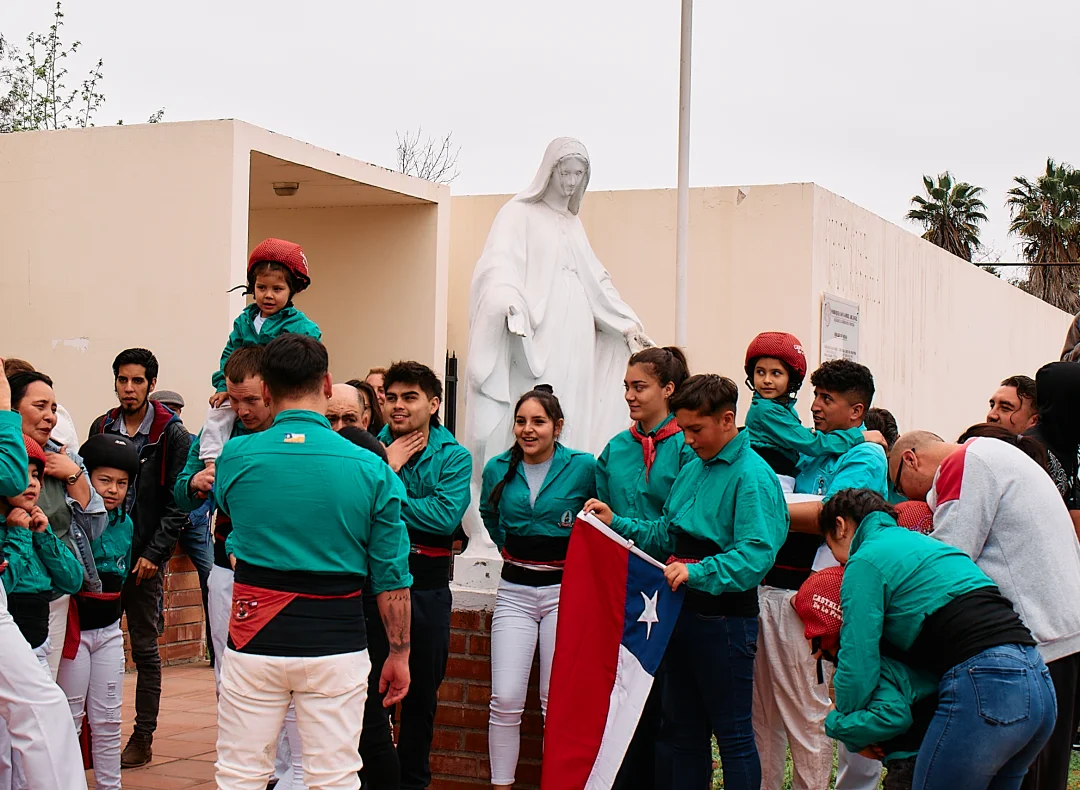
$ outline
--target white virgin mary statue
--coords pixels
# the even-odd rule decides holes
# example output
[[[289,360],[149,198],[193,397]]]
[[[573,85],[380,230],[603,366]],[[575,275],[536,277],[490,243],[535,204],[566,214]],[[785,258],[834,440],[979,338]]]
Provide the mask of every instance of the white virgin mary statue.
[[[635,312],[621,299],[603,265],[592,250],[578,214],[591,175],[587,148],[574,138],[553,139],[531,184],[502,207],[495,219],[482,254],[474,270],[470,292],[470,327],[465,389],[465,442],[474,460],[473,504],[465,524],[470,540],[467,555],[492,556],[492,546],[477,512],[481,473],[488,460],[510,448],[513,440],[513,410],[519,397],[538,384],[552,385],[566,418],[560,441],[569,447],[599,454],[609,440],[628,425],[622,382],[630,354],[651,344]]]

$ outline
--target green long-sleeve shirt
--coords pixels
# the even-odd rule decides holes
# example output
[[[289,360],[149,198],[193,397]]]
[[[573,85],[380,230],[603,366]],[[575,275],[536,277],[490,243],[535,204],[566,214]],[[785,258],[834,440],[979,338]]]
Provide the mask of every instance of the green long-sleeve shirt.
[[[17,496],[27,489],[29,484],[28,471],[28,458],[22,436],[22,419],[19,413],[11,411],[0,411],[0,496]]]
[[[774,563],[776,554],[787,535],[789,524],[788,511],[779,482],[767,464],[751,447],[745,431],[732,439],[717,456],[707,461],[696,458],[682,468],[674,484],[661,517],[650,521],[615,515],[611,527],[655,557],[663,560],[674,551],[678,532],[715,543],[722,551],[688,567],[688,585],[693,589],[716,595],[749,590],[757,586]]]
[[[936,693],[939,681],[929,673],[912,669],[897,660],[882,657],[879,682],[865,707],[847,714],[832,709],[826,718],[825,727],[827,735],[844,743],[855,754],[873,744],[882,744],[906,733],[913,724],[912,708],[915,703]],[[886,760],[899,759],[912,756],[917,752],[904,751],[886,754]]]
[[[255,328],[254,321],[261,314],[258,304],[249,304],[235,320],[231,333],[221,355],[219,369],[212,375],[212,382],[216,392],[225,392],[227,388],[224,370],[226,363],[233,352],[242,347],[268,344],[277,337],[286,333],[306,335],[321,341],[321,331],[317,325],[295,307],[288,306],[266,319],[259,332]]]
[[[410,587],[413,579],[408,569],[409,540],[400,512],[406,492],[392,470],[377,456],[336,435],[325,417],[312,411],[288,410],[278,413],[272,426],[265,431],[229,440],[217,461],[215,492],[220,509],[230,517],[233,526],[225,547],[232,555],[252,565],[284,571],[367,575],[373,593]]]
[[[398,471],[398,476],[405,488],[407,496],[402,505],[402,516],[408,529],[440,535],[450,535],[457,529],[469,505],[471,496],[470,488],[472,469],[471,453],[457,442],[449,430],[441,426],[433,426],[430,430],[426,448]],[[377,437],[385,445],[392,443],[393,437],[387,424]]]
[[[960,595],[994,584],[963,551],[931,538],[897,526],[895,520],[885,513],[875,512],[864,518],[851,542],[841,590],[843,617],[837,670],[834,677],[837,711],[845,715],[867,708],[880,681],[881,671],[880,643],[883,637],[899,650],[908,651],[920,633],[927,617]]]
[[[72,594],[78,592],[82,585],[84,574],[82,565],[69,548],[48,527],[43,533],[24,528],[4,526],[1,544],[9,566],[0,576],[7,593],[43,593],[54,589],[63,594]]]
[[[173,497],[177,507],[181,511],[189,513],[196,510],[205,503],[207,499],[196,496],[190,489],[190,480],[199,472],[205,468],[205,463],[199,458],[201,434],[201,430],[199,435],[192,441],[184,467],[176,479],[173,491]],[[230,438],[248,435],[252,432],[246,428],[241,420],[236,418]]]
[[[776,399],[767,399],[755,393],[745,419],[745,427],[750,436],[751,447],[778,450],[793,463],[797,463],[800,456],[814,457],[840,455],[865,441],[861,428],[827,432],[812,431],[803,425],[796,411],[794,398],[784,403]]]
[[[615,513],[627,517],[647,520],[660,519],[667,498],[681,469],[697,457],[687,444],[681,431],[656,444],[656,455],[647,480],[642,445],[628,429],[614,437],[604,449],[597,461],[596,472],[597,498],[609,505]],[[663,429],[674,417],[670,415],[653,432]]]
[[[550,466],[534,503],[530,505],[530,489],[522,463],[502,490],[498,506],[490,504],[490,496],[493,489],[505,476],[509,467],[511,451],[507,451],[489,461],[483,471],[481,496],[479,507],[484,524],[496,545],[502,549],[509,533],[525,537],[569,537],[575,518],[587,500],[595,496],[595,458],[590,454],[556,444]]]
[[[131,548],[134,526],[131,519],[122,508],[108,513],[108,524],[101,536],[90,541],[95,563],[99,573],[115,575],[125,579],[130,570]]]

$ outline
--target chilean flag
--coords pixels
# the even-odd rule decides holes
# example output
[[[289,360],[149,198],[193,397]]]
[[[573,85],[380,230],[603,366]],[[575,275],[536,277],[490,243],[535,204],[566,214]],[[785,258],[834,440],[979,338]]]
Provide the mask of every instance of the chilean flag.
[[[651,689],[654,678],[681,609],[684,588],[673,593],[663,575],[664,567],[590,515],[579,514],[570,540],[560,597],[559,614],[546,720],[541,790],[608,790],[612,786]]]

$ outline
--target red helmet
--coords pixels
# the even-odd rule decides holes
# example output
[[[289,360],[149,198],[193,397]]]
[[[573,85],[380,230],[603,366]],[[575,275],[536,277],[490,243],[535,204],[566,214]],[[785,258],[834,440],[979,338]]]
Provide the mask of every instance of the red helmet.
[[[897,513],[897,522],[899,526],[924,534],[928,534],[933,531],[933,514],[930,508],[924,501],[906,501],[895,506]]]
[[[29,435],[23,434],[24,444],[30,463],[34,463],[38,465],[40,473],[43,475],[46,464],[46,456],[44,451],[40,445]]]
[[[842,624],[841,591],[843,572],[842,567],[830,567],[812,574],[801,586],[793,599],[793,605],[799,617],[804,623],[804,637],[809,640],[818,640],[822,649],[835,657],[839,651],[839,638]]]
[[[747,349],[745,361],[745,370],[748,377],[752,382],[754,362],[761,357],[770,357],[778,359],[788,366],[794,380],[791,383],[792,389],[797,389],[805,377],[807,370],[806,358],[801,342],[792,334],[780,332],[766,332],[757,335],[751,342]]]
[[[249,280],[253,269],[257,264],[265,262],[274,262],[282,265],[289,269],[296,281],[295,293],[301,292],[310,285],[309,267],[304,253],[300,245],[289,241],[273,238],[267,238],[254,248],[250,256],[247,269]]]

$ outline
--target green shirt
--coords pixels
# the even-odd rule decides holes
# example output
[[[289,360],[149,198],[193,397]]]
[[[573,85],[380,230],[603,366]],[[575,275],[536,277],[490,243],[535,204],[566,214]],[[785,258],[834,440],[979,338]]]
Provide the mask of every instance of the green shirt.
[[[834,678],[836,709],[843,715],[866,709],[880,681],[881,671],[880,643],[883,637],[899,650],[908,651],[918,636],[927,617],[957,597],[977,589],[992,586],[992,582],[965,553],[940,541],[900,527],[885,513],[873,512],[862,521],[851,542],[841,590],[843,617],[837,668]]]
[[[596,474],[597,498],[609,505],[616,514],[631,518],[653,520],[661,517],[666,500],[681,469],[697,456],[686,444],[682,431],[656,444],[656,455],[647,480],[642,445],[628,429],[614,437],[605,448],[597,461]],[[672,414],[653,430],[654,434],[674,419]]]
[[[108,514],[108,526],[100,537],[90,541],[95,563],[99,573],[112,574],[125,578],[130,570],[130,558],[133,533],[133,523],[122,507]]]
[[[928,673],[912,669],[897,660],[883,657],[881,661],[880,679],[865,708],[846,714],[834,709],[827,715],[825,726],[827,736],[843,742],[855,754],[873,744],[881,744],[906,733],[913,724],[912,706],[917,702],[936,693],[938,688],[938,679]],[[886,761],[914,756],[917,752],[904,751],[886,754]]]
[[[827,432],[812,431],[803,425],[795,409],[795,400],[791,399],[784,403],[777,399],[767,399],[755,393],[745,419],[745,427],[750,436],[751,447],[778,450],[793,463],[797,463],[800,455],[811,457],[843,454],[865,441],[861,428]]]
[[[199,435],[192,441],[184,468],[177,477],[174,485],[173,496],[178,509],[189,513],[196,510],[206,502],[205,498],[194,495],[190,488],[190,482],[192,477],[205,468],[205,463],[199,458],[201,434],[201,430]],[[230,438],[247,435],[251,433],[238,417],[234,423]]]
[[[405,493],[401,483],[382,459],[335,434],[325,416],[306,410],[289,410],[278,413],[270,429],[227,441],[217,462],[215,493],[220,509],[231,518],[232,531],[225,545],[230,554],[253,565],[282,571],[368,575],[373,593],[410,587],[413,581],[408,568],[409,543],[401,512]]]
[[[9,565],[0,577],[7,593],[43,593],[54,589],[61,594],[73,594],[81,590],[84,574],[82,565],[68,547],[55,535],[50,527],[43,532],[36,532],[24,527],[0,527],[3,534],[0,544]]]
[[[472,464],[471,453],[457,442],[449,430],[441,426],[431,426],[427,444],[419,455],[415,455],[399,470],[398,475],[408,495],[402,506],[402,515],[408,529],[440,535],[451,535],[458,527],[470,503]],[[394,440],[388,425],[383,427],[378,438],[387,446]]]
[[[616,514],[611,525],[614,530],[657,558],[666,558],[674,551],[678,532],[715,543],[723,551],[688,566],[688,586],[715,596],[726,592],[747,591],[757,586],[774,563],[776,554],[787,535],[789,524],[788,511],[779,482],[769,466],[750,446],[745,430],[728,442],[718,455],[707,461],[696,458],[682,468],[675,482],[661,517],[653,520],[632,519]]]
[[[255,330],[254,322],[261,312],[258,304],[249,304],[235,320],[232,331],[224,348],[220,360],[219,369],[212,375],[212,382],[216,392],[225,392],[227,388],[224,370],[226,363],[233,352],[242,347],[268,344],[280,335],[287,333],[306,335],[321,341],[321,329],[294,306],[288,306],[266,319],[259,332]]]
[[[0,411],[0,496],[17,496],[27,489],[29,483],[28,472],[28,458],[22,436],[22,419],[19,413],[11,411]]]
[[[530,490],[522,462],[504,487],[497,507],[490,503],[491,490],[505,477],[510,465],[511,450],[489,460],[483,471],[481,496],[479,507],[484,524],[495,543],[501,549],[505,544],[507,534],[511,533],[524,537],[569,537],[576,517],[587,500],[595,496],[595,459],[591,454],[567,448],[557,442],[550,467],[534,503],[530,505]]]

